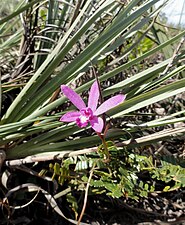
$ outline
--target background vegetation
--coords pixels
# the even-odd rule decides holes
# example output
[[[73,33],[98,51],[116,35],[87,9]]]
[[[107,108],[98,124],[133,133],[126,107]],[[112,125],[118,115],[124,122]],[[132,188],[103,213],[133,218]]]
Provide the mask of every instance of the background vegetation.
[[[0,15],[0,54],[1,96],[0,101],[1,119],[0,126],[1,186],[2,224],[31,224],[37,221],[51,224],[52,220],[57,224],[79,224],[83,219],[87,225],[95,221],[103,224],[116,222],[122,224],[137,224],[143,221],[158,219],[168,221],[180,217],[185,212],[180,203],[185,183],[184,156],[185,111],[184,106],[185,101],[184,44],[185,31],[170,28],[161,23],[158,17],[161,8],[154,7],[157,0],[130,0],[125,1],[109,0],[60,1],[54,0],[32,0],[28,1],[9,1],[2,4]],[[86,100],[88,95],[88,90],[96,78],[101,82],[102,95],[104,100],[118,93],[126,94],[126,101],[108,112],[105,116],[109,128],[106,134],[106,148],[101,142],[101,138],[93,132],[92,128],[79,129],[74,123],[66,124],[59,121],[59,117],[73,108],[60,91],[60,84],[68,84]],[[146,216],[139,219],[128,214],[123,219],[118,216],[114,219],[114,208],[128,212],[134,211]],[[48,219],[44,216],[48,210],[45,204],[49,205]],[[173,202],[178,203],[180,208],[174,207]],[[58,219],[56,212],[63,218]],[[111,208],[113,214],[108,215]],[[35,205],[41,208],[35,210]],[[144,208],[140,212],[138,208]],[[92,211],[96,207],[97,211]]]

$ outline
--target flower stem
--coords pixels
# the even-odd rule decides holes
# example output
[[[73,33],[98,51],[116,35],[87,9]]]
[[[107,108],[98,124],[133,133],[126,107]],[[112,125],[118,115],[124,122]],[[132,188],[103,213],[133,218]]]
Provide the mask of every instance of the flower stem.
[[[103,148],[104,160],[102,160],[106,163],[110,162],[110,155],[107,145],[105,138],[105,137],[104,133],[103,135],[97,132],[97,134],[100,138],[102,141]]]

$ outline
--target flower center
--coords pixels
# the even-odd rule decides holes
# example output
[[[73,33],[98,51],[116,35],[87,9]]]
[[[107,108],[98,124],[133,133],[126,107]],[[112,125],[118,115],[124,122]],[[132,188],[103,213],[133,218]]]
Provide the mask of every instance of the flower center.
[[[83,127],[87,126],[89,121],[93,118],[93,110],[92,112],[91,108],[87,108],[89,107],[85,108],[80,110],[81,115],[76,119],[76,123],[79,127]]]

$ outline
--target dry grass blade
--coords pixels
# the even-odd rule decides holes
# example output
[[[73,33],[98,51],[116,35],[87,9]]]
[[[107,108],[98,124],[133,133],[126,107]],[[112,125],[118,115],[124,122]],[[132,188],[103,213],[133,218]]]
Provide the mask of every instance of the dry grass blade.
[[[8,197],[14,193],[21,190],[22,191],[24,190],[28,192],[38,192],[36,193],[42,192],[42,193],[45,197],[50,205],[55,211],[56,212],[65,219],[69,221],[70,223],[77,224],[77,221],[71,220],[73,219],[68,219],[62,212],[58,206],[54,198],[46,191],[40,187],[34,184],[30,183],[25,183],[27,184],[24,184],[17,186],[14,188],[8,191],[4,199],[3,200],[4,203],[8,202]],[[89,225],[85,223],[84,223],[80,223],[80,225]],[[17,209],[21,207],[21,206],[17,208],[16,208],[12,206],[15,209]],[[35,195],[34,199],[31,200],[33,200],[35,199],[37,195]],[[28,206],[28,204],[27,204],[23,207]],[[28,202],[30,203],[33,201]]]

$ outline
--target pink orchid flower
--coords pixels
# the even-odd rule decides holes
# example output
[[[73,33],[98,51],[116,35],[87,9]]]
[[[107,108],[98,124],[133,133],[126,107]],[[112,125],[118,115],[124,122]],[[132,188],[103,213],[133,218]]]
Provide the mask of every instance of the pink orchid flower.
[[[103,129],[104,125],[103,118],[99,117],[98,116],[104,113],[113,108],[121,103],[125,100],[125,95],[120,94],[113,97],[112,97],[104,102],[97,108],[99,98],[100,94],[99,90],[98,83],[96,80],[91,87],[89,94],[88,105],[87,107],[84,102],[80,96],[74,91],[72,89],[65,85],[61,85],[61,90],[66,97],[72,102],[74,106],[76,106],[79,111],[74,111],[68,112],[61,117],[60,120],[62,122],[76,122],[76,123],[80,128],[85,127],[90,123],[91,126],[96,132],[101,133]]]

